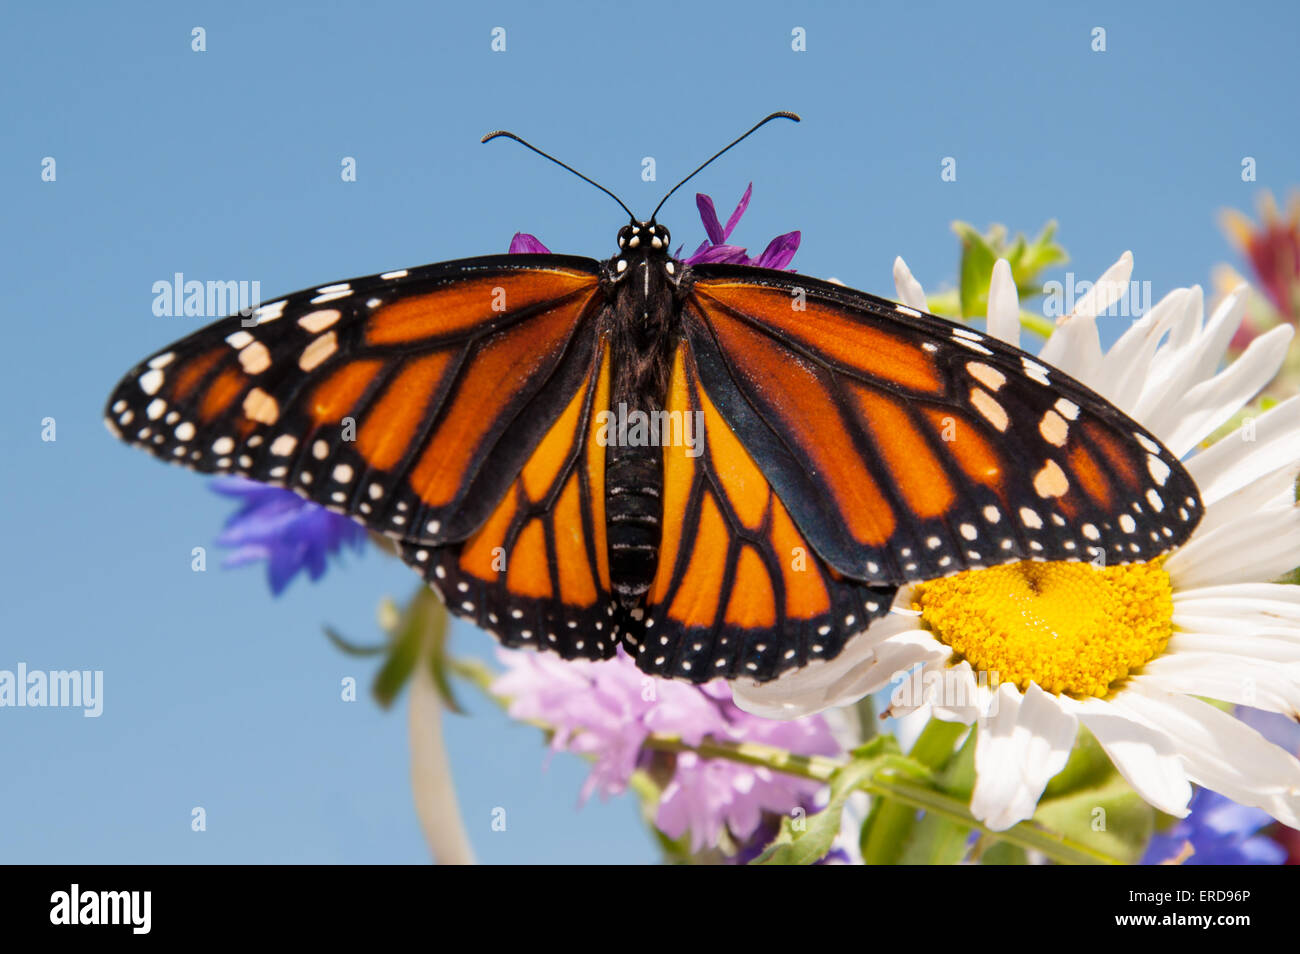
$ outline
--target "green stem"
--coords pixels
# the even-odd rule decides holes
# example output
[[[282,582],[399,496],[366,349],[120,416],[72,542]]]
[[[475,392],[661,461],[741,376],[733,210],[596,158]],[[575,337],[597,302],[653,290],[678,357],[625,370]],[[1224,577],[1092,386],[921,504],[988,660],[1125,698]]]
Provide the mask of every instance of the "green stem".
[[[920,783],[898,776],[886,767],[860,786],[870,794],[895,800],[951,820],[988,836],[1039,852],[1062,864],[1121,864],[1118,860],[1026,821],[1004,831],[993,831],[974,819],[963,802]],[[777,771],[826,784],[847,762],[823,756],[805,756],[756,742],[738,742],[705,738],[697,745],[691,745],[674,735],[655,733],[646,738],[645,746],[655,750],[678,753],[691,752],[706,758],[718,758]],[[450,670],[478,687],[501,705],[508,701],[491,693],[492,672],[479,661],[458,659],[449,661]]]
[[[690,745],[674,735],[655,733],[648,736],[644,744],[647,748],[676,753],[692,752],[706,758],[719,758],[743,764],[767,768],[815,781],[827,782],[844,763],[824,756],[804,756],[760,743],[724,741],[706,737],[697,745]]]
[[[1012,843],[1026,849],[1040,852],[1058,862],[1068,864],[1121,864],[1118,860],[1027,821],[1005,831],[993,831],[973,818],[964,802],[935,790],[924,784],[901,778],[885,770],[863,783],[861,788],[871,794],[896,800],[917,809],[922,809],[973,829],[987,836]],[[799,756],[784,750],[756,743],[740,743],[706,738],[697,746],[692,746],[671,735],[653,734],[644,742],[647,747],[670,752],[693,752],[707,758],[721,758],[740,763],[764,767],[815,781],[826,782],[847,763],[822,756]]]

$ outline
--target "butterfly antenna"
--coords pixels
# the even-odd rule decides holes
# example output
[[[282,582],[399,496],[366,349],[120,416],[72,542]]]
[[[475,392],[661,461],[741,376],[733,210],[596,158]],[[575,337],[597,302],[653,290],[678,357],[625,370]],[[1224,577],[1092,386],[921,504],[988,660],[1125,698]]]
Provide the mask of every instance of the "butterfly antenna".
[[[789,119],[795,122],[799,122],[800,118],[796,113],[785,111],[778,111],[767,116],[739,137],[713,155],[669,191],[655,208],[649,221],[654,221],[658,212],[670,197],[682,186],[718,158],[768,123],[779,118]]]
[[[563,162],[534,146],[516,134],[503,130],[498,130],[487,133],[481,140],[482,143],[486,143],[494,139],[502,137],[512,139],[541,156],[560,166],[613,198],[635,222],[636,217],[617,195],[592,179]]]

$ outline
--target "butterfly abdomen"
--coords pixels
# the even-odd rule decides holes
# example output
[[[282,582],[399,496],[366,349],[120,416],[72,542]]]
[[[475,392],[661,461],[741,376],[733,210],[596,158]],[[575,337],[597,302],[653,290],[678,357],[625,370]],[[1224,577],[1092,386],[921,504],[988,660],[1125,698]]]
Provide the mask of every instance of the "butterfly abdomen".
[[[629,610],[637,606],[653,580],[661,540],[662,490],[661,450],[653,446],[609,446],[607,450],[606,483],[606,516],[611,582],[621,604]]]

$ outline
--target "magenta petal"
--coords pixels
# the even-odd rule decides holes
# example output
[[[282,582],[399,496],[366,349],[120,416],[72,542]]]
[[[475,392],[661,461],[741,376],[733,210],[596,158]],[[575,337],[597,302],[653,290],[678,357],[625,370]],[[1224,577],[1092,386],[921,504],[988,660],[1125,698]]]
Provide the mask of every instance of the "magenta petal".
[[[690,265],[712,263],[745,264],[749,261],[744,248],[730,245],[711,245],[687,259],[686,264]]]
[[[754,263],[759,267],[778,269],[785,269],[793,258],[800,244],[801,234],[798,230],[775,237]]]
[[[508,254],[549,254],[549,249],[545,246],[533,235],[517,231],[513,237],[508,250]]]
[[[726,237],[717,215],[715,206],[710,196],[697,192],[696,201],[700,217],[710,241],[715,244],[720,244],[724,242]]]
[[[747,209],[752,193],[752,181],[748,186],[742,198],[729,218],[724,230],[721,238],[714,240],[719,243],[728,238]]]

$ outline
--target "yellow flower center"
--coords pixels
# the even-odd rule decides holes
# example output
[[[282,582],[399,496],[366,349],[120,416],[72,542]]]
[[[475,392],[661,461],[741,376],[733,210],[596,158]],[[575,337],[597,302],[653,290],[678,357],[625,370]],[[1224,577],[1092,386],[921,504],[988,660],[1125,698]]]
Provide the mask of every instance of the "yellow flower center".
[[[1172,633],[1172,585],[1160,561],[1101,568],[1088,563],[1024,562],[966,572],[916,586],[912,604],[927,628],[977,672],[989,672],[991,680],[1014,683],[1024,691],[1032,680],[1046,691],[1078,697],[1105,697],[1116,684],[1162,652]]]

